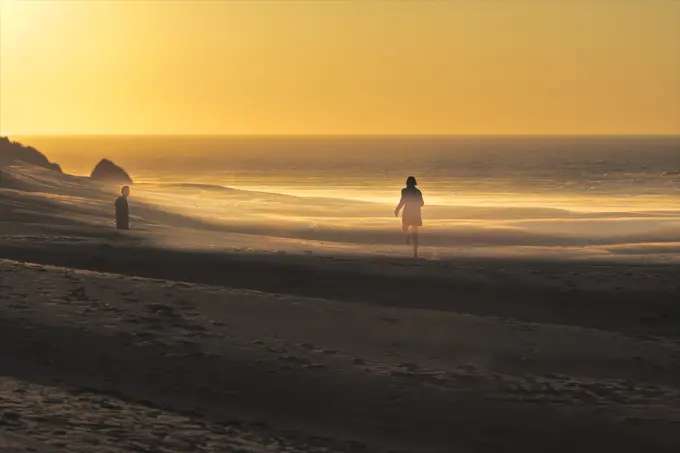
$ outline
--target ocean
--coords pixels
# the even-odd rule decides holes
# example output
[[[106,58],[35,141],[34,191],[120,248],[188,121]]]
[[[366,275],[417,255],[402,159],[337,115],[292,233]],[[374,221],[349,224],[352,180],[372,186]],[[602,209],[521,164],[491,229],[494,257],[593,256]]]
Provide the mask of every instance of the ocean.
[[[432,256],[466,253],[534,254],[555,256],[596,257],[616,256],[676,259],[680,250],[680,136],[644,137],[613,136],[581,137],[533,136],[484,137],[461,136],[319,137],[101,136],[37,136],[13,138],[38,148],[70,174],[87,175],[100,158],[109,158],[127,170],[136,182],[133,193],[148,202],[163,205],[166,209],[223,225],[226,231],[359,246],[391,254],[404,241],[392,213],[407,176],[415,176],[425,197],[423,244],[432,249]]]

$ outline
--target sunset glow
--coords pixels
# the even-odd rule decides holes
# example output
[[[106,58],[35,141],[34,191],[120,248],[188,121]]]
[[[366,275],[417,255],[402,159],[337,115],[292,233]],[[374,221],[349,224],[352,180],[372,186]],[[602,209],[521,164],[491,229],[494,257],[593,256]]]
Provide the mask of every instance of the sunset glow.
[[[118,2],[3,1],[2,17],[0,130],[6,134],[522,134],[680,134],[680,2],[671,0],[591,1],[500,1],[464,0],[445,2]]]

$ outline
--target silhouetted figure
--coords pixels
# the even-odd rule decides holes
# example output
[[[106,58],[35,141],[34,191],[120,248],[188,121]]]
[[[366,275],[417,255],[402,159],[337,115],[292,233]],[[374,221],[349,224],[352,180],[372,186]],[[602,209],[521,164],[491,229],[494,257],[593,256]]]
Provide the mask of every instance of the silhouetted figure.
[[[124,186],[121,190],[121,196],[117,198],[115,202],[116,216],[116,225],[117,229],[122,230],[129,230],[129,208],[127,199],[130,193],[130,186]]]
[[[407,244],[413,244],[414,258],[418,258],[419,233],[419,229],[422,225],[422,220],[421,209],[424,204],[423,197],[421,191],[416,188],[417,183],[415,177],[409,176],[406,182],[406,188],[402,189],[401,195],[401,199],[395,210],[395,216],[398,217],[401,210],[403,207],[402,222],[402,230],[407,233]]]

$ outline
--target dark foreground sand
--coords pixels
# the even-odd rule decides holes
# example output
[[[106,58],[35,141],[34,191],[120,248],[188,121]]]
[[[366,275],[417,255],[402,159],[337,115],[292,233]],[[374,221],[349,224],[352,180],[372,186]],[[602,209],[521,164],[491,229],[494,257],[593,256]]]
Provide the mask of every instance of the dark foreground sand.
[[[66,201],[57,203],[36,193],[0,190],[0,311],[0,451],[125,452],[602,452],[677,452],[680,445],[680,267],[669,265],[474,259],[417,262],[397,258],[320,256],[288,254],[203,252],[155,247],[143,233],[120,234],[96,223],[97,213],[84,210],[75,218]]]
[[[340,293],[338,300],[314,299],[295,294],[308,291],[319,263],[309,266],[297,292],[292,280],[286,280],[288,295],[127,276],[1,260],[0,265],[3,304],[0,319],[0,403],[3,429],[75,451],[356,451],[602,451],[673,451],[680,443],[680,344],[667,326],[641,322],[637,327],[624,315],[613,316],[601,329],[578,327],[574,313],[568,316],[570,326],[545,323],[541,313],[533,322],[521,299],[521,287],[495,304],[518,304],[518,319],[464,314],[452,289],[450,308],[420,309],[430,297],[443,298],[443,293],[424,293],[408,307],[399,278],[376,289],[361,278],[365,271],[344,269],[345,284],[353,271],[366,292],[390,291],[395,305],[347,302]],[[145,267],[107,255],[100,267],[126,266],[128,274],[150,274],[184,263],[178,251],[169,262],[164,252],[137,252]],[[261,285],[281,284],[268,268],[284,260],[264,260]],[[33,261],[53,261],[50,254],[38,255],[43,248],[26,251]],[[477,311],[494,310],[490,295],[484,295]],[[583,314],[583,325],[595,326],[599,318]],[[580,301],[596,304],[601,289]],[[216,279],[221,270],[213,266],[214,274],[204,271],[205,280]],[[303,266],[301,258],[293,258],[288,267]],[[546,305],[558,307],[560,303],[546,299]],[[77,260],[77,252],[63,254]]]

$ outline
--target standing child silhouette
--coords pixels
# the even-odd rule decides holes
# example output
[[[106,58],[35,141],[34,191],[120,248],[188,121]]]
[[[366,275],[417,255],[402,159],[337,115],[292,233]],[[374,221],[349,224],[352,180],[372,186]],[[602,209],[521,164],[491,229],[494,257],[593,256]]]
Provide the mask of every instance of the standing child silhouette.
[[[417,182],[414,176],[409,176],[406,182],[406,186],[401,192],[401,199],[395,210],[395,216],[398,217],[401,210],[403,207],[402,222],[402,229],[407,235],[407,244],[412,244],[415,259],[418,257],[419,235],[419,230],[422,225],[422,218],[421,209],[424,205],[423,197],[421,192],[417,187]]]

